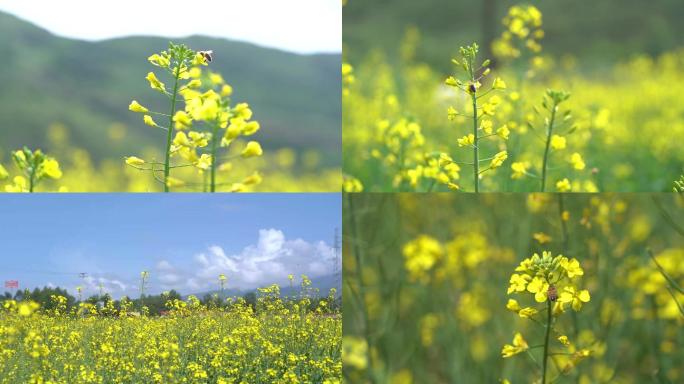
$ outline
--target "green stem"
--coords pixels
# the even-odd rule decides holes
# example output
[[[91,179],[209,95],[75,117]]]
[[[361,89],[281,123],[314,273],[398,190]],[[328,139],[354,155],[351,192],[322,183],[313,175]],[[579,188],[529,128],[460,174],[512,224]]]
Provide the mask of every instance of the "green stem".
[[[33,193],[34,191],[34,179],[35,171],[32,171],[29,178],[29,193]]]
[[[565,211],[564,196],[563,194],[558,194],[558,203],[560,220],[561,224],[562,244],[562,251],[564,255],[567,255],[569,238],[568,233],[567,224],[563,217]]]
[[[352,248],[355,259],[356,269],[356,273],[359,284],[359,290],[361,301],[361,313],[363,317],[365,338],[368,345],[368,350],[373,351],[373,344],[371,340],[371,333],[369,316],[366,306],[366,299],[362,275],[363,265],[363,260],[360,248],[358,244],[360,239],[357,236],[357,227],[356,218],[353,201],[353,194],[349,193],[347,195],[349,210]],[[375,383],[375,379],[372,372],[374,368],[372,353],[369,353],[370,366],[367,370],[368,379],[371,383]]]
[[[171,112],[169,116],[169,128],[167,132],[167,138],[165,152],[164,175],[164,192],[169,192],[168,181],[169,176],[170,172],[170,149],[172,141],[173,129],[173,117],[175,113],[176,109],[176,102],[177,98],[181,63],[177,63],[174,79],[174,85],[173,92],[171,100]]]
[[[551,118],[548,125],[546,142],[544,155],[543,162],[542,171],[541,192],[545,191],[546,176],[548,156],[549,152],[551,139],[552,135],[556,112],[558,108],[557,104],[554,104],[551,114]]]
[[[473,162],[474,170],[474,179],[475,193],[479,193],[479,162],[478,125],[477,99],[477,98],[473,92],[472,96],[473,112],[473,124],[474,146],[474,158]]]
[[[217,122],[213,126],[212,138],[211,157],[211,167],[210,188],[210,192],[214,193],[216,184],[215,178],[216,172],[216,157],[218,129],[219,126]]]
[[[552,305],[551,301],[547,300],[547,319],[545,339],[544,347],[544,351],[542,365],[542,384],[546,384],[547,361],[549,354],[548,348],[549,344],[550,333],[552,320]]]

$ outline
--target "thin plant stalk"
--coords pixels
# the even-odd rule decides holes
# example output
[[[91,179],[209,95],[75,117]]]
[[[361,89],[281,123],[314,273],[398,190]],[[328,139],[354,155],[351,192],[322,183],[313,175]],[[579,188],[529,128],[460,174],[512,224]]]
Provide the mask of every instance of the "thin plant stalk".
[[[556,114],[558,106],[555,102],[551,112],[551,117],[547,129],[547,136],[545,146],[545,150],[543,160],[542,170],[541,187],[541,192],[545,192],[546,179],[548,158],[550,147],[551,140],[555,119]]]
[[[358,245],[356,217],[354,207],[352,194],[348,193],[347,195],[350,217],[350,226],[352,238],[352,250],[354,255],[356,267],[356,272],[359,282],[359,288],[361,299],[361,312],[363,317],[365,338],[368,344],[369,350],[373,351],[373,346],[371,340],[371,334],[369,317],[365,303],[365,294],[363,285],[362,270],[362,263],[363,259],[361,253],[360,247]],[[374,375],[370,372],[373,368],[372,358],[372,354],[369,354],[369,358],[371,363],[369,368],[367,371],[369,381],[373,383],[375,382]]]
[[[219,125],[216,121],[213,125],[212,139],[211,148],[211,164],[210,187],[210,192],[214,193],[216,186],[216,156],[218,140],[217,135],[218,137],[218,131]]]
[[[181,70],[181,66],[178,62],[174,74],[174,85],[173,92],[171,96],[171,105],[169,119],[169,126],[167,132],[167,139],[165,152],[164,175],[164,192],[169,192],[168,181],[169,176],[170,172],[170,157],[171,155],[170,150],[172,142],[173,134],[173,117],[175,113],[176,109],[177,96],[178,92],[179,81]]]
[[[472,84],[469,86],[472,87],[471,91],[471,95],[473,110],[473,133],[474,137],[473,144],[473,160],[474,182],[474,187],[475,193],[479,193],[479,156],[478,139],[479,141],[478,132],[478,120],[477,97],[476,93],[477,87],[476,85],[477,81],[473,67],[474,61],[471,59],[468,64],[468,68],[470,73]]]
[[[552,302],[549,300],[547,300],[547,318],[545,340],[544,347],[544,351],[542,365],[542,384],[546,384],[547,365],[547,361],[549,356],[549,344],[550,332],[552,324]]]

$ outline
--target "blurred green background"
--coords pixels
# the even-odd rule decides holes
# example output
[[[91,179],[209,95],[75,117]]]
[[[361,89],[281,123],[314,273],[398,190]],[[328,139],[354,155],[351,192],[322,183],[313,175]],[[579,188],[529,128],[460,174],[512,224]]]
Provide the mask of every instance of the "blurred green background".
[[[581,64],[599,65],[604,61],[613,61],[628,58],[639,52],[656,55],[684,44],[684,24],[680,21],[684,15],[684,4],[679,0],[607,0],[595,1],[561,0],[536,0],[526,1],[504,0],[458,0],[454,1],[432,0],[415,1],[409,0],[382,0],[368,1],[350,0],[344,10],[344,22],[343,37],[346,59],[352,62],[359,62],[371,49],[380,49],[392,58],[399,58],[399,41],[409,25],[416,26],[421,31],[422,41],[415,54],[420,60],[445,71],[451,69],[450,63],[443,58],[454,53],[466,42],[478,41],[484,49],[504,30],[500,22],[510,6],[517,4],[531,4],[537,6],[544,15],[544,28],[546,35],[543,41],[545,52],[558,56],[570,53],[581,59]]]
[[[521,332],[530,346],[539,345],[545,328],[506,309],[508,297],[517,299],[521,306],[536,305],[523,295],[506,295],[509,279],[517,264],[534,253],[546,250],[579,260],[584,271],[580,286],[589,290],[592,299],[578,312],[565,312],[554,326],[571,339],[571,348],[552,342],[552,351],[573,353],[583,347],[591,351],[591,355],[553,383],[681,383],[684,379],[684,316],[668,291],[668,284],[646,252],[650,248],[662,266],[681,287],[684,283],[684,197],[673,194],[438,194],[346,194],[344,198],[344,268],[343,309],[345,341],[344,376],[352,383],[496,383],[505,378],[512,383],[533,383],[541,377],[533,361],[524,353],[505,359],[500,356],[503,344],[511,344],[515,332]],[[423,235],[436,239],[444,249],[444,256],[433,264],[425,261],[427,280],[411,281],[405,265],[407,259],[403,249],[407,243]],[[549,364],[552,378],[569,360],[559,355]],[[684,294],[675,293],[680,303],[684,303]],[[530,352],[540,361],[539,348]]]
[[[70,144],[87,150],[96,162],[112,157],[120,159],[148,147],[162,147],[164,138],[158,132],[142,124],[141,116],[128,111],[128,105],[133,98],[152,109],[159,109],[164,99],[151,91],[145,77],[153,68],[147,61],[147,57],[168,47],[169,39],[152,37],[133,37],[91,42],[61,38],[13,16],[0,12],[0,55],[2,62],[0,78],[0,147],[5,152],[26,145],[45,149],[49,143],[48,126],[58,123],[68,128]],[[234,89],[233,102],[249,102],[263,130],[255,137],[267,151],[279,148],[290,148],[299,153],[309,150],[320,152],[320,168],[340,166],[340,137],[340,54],[301,55],[229,40],[195,36],[187,39],[173,39],[178,43],[185,43],[195,50],[214,50],[213,70],[220,73]]]

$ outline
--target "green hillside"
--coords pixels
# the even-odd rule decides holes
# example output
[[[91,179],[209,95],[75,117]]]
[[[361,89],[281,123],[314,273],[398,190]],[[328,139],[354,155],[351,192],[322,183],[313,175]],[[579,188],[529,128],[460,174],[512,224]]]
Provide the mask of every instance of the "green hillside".
[[[24,145],[39,147],[46,145],[46,128],[52,123],[61,123],[68,127],[71,142],[90,151],[96,160],[108,157],[121,157],[144,147],[161,145],[159,132],[143,125],[140,116],[129,112],[127,108],[132,98],[155,109],[162,100],[149,87],[144,77],[152,68],[146,60],[150,54],[167,48],[169,39],[154,37],[134,37],[92,42],[61,38],[8,14],[0,13],[0,56],[3,60],[0,75],[0,147],[4,151]],[[262,126],[258,139],[265,148],[291,147],[298,150],[315,149],[323,152],[323,165],[333,166],[341,163],[340,104],[340,54],[301,55],[223,39],[194,36],[186,39],[173,39],[196,49],[213,49],[215,58],[210,67],[221,73],[234,90],[234,101],[248,101]],[[124,124],[127,133],[123,140],[112,142],[108,137],[108,129],[115,123]]]

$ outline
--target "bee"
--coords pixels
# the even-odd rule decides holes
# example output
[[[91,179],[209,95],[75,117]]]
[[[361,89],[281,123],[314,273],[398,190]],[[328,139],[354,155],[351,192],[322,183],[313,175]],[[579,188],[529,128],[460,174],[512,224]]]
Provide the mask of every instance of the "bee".
[[[477,88],[475,84],[473,83],[471,83],[468,88],[470,92],[471,93],[473,94],[477,92]]]
[[[212,62],[213,58],[213,52],[212,50],[208,50],[206,51],[198,51],[198,53],[202,55],[207,62]]]
[[[552,302],[555,302],[558,298],[558,294],[555,286],[556,285],[550,284],[547,291],[547,295],[548,299]]]

